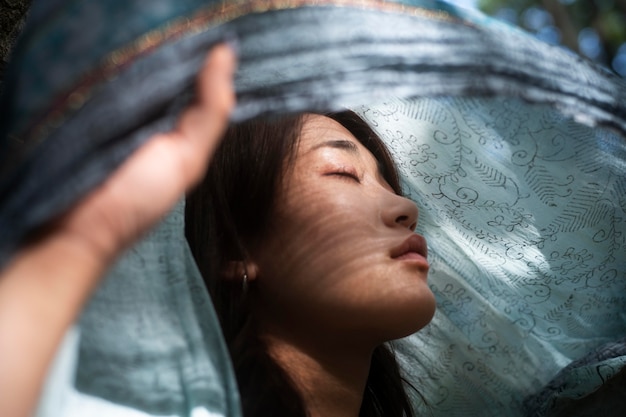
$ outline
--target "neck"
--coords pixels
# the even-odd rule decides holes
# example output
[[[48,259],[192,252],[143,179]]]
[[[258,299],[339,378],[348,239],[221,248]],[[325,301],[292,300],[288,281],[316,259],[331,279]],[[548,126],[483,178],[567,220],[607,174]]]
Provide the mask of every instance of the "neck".
[[[310,417],[358,417],[370,368],[372,349],[355,349],[354,347],[318,346],[311,348],[311,344],[301,345],[272,337],[265,337],[269,353],[292,379],[303,400]],[[298,346],[308,346],[304,350]]]

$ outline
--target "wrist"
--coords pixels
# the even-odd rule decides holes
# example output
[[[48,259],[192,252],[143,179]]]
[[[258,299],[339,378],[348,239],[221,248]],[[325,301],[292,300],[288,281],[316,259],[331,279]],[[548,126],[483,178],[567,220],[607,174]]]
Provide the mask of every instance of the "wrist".
[[[60,233],[49,233],[26,245],[17,253],[2,273],[0,281],[0,306],[4,313],[9,308],[11,313],[19,313],[24,320],[31,320],[30,324],[39,328],[46,326],[68,326],[73,322],[106,270],[109,260],[102,251],[97,251],[90,245],[86,245],[72,234]]]
[[[2,409],[10,415],[29,415],[36,403],[40,388],[50,363],[64,334],[76,319],[99,280],[106,267],[106,261],[68,236],[57,234],[50,234],[31,243],[21,249],[0,274],[0,364],[0,402]],[[9,392],[13,392],[13,396],[3,395]]]

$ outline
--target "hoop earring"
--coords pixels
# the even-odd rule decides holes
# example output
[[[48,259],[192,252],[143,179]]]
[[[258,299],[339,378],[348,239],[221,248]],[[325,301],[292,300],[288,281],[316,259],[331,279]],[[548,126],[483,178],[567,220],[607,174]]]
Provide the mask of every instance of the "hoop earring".
[[[248,289],[248,276],[246,272],[245,271],[243,275],[242,286],[242,291],[245,295],[247,293]]]

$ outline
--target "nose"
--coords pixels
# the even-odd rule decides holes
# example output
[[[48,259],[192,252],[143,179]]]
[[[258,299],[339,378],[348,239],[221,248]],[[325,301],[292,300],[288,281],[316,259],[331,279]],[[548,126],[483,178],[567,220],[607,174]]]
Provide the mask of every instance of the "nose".
[[[418,213],[418,209],[415,203],[410,199],[394,194],[392,194],[388,201],[384,210],[384,220],[387,226],[391,227],[402,226],[414,231],[417,225]]]

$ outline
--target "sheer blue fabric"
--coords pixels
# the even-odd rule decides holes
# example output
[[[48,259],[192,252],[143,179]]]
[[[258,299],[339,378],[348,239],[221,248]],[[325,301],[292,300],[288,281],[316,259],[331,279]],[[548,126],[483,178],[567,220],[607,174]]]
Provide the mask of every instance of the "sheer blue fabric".
[[[406,192],[421,208],[419,231],[429,238],[432,266],[430,282],[438,301],[438,312],[428,328],[395,344],[404,370],[424,398],[415,397],[416,409],[433,416],[499,416],[548,415],[559,395],[584,396],[623,368],[622,354],[585,362],[586,354],[626,335],[626,85],[621,79],[577,57],[482,16],[439,2],[326,1],[216,1],[182,0],[83,2],[49,0],[36,2],[6,80],[1,110],[0,263],[6,262],[25,236],[65,209],[101,181],[152,133],[171,126],[179,109],[190,99],[192,82],[208,48],[222,39],[239,39],[240,67],[237,77],[238,106],[233,117],[239,121],[263,114],[354,108],[384,137],[400,167]],[[44,400],[40,413],[79,415],[89,406],[90,415],[239,415],[237,389],[214,313],[183,237],[180,206],[163,225],[118,262],[79,321],[80,343],[71,338],[62,351],[77,362],[77,372],[70,386],[71,359],[52,372],[49,386],[63,385]],[[582,359],[588,372],[564,367]]]
[[[125,255],[112,269],[82,315],[74,331],[80,333],[80,339],[72,333],[59,356],[66,361],[49,379],[50,392],[45,396],[38,416],[105,416],[110,417],[173,416],[211,417],[240,415],[237,386],[216,316],[203,282],[184,237],[184,204],[180,203],[161,225]],[[75,361],[69,363],[68,356]]]
[[[546,105],[533,105],[512,99],[425,98],[408,100],[391,99],[377,105],[361,107],[360,113],[386,141],[400,167],[407,194],[420,206],[419,231],[429,240],[431,266],[430,283],[437,297],[438,310],[432,323],[424,330],[397,344],[412,380],[422,389],[437,415],[516,415],[524,409],[522,401],[535,394],[562,368],[604,344],[626,334],[626,281],[625,210],[624,139],[612,131],[580,125]],[[591,392],[621,368],[626,357],[616,355],[593,361],[584,374],[579,368],[569,376],[578,379],[572,398]],[[528,399],[528,413],[541,406]],[[572,390],[564,382],[558,386]],[[541,398],[549,404],[549,395]]]

